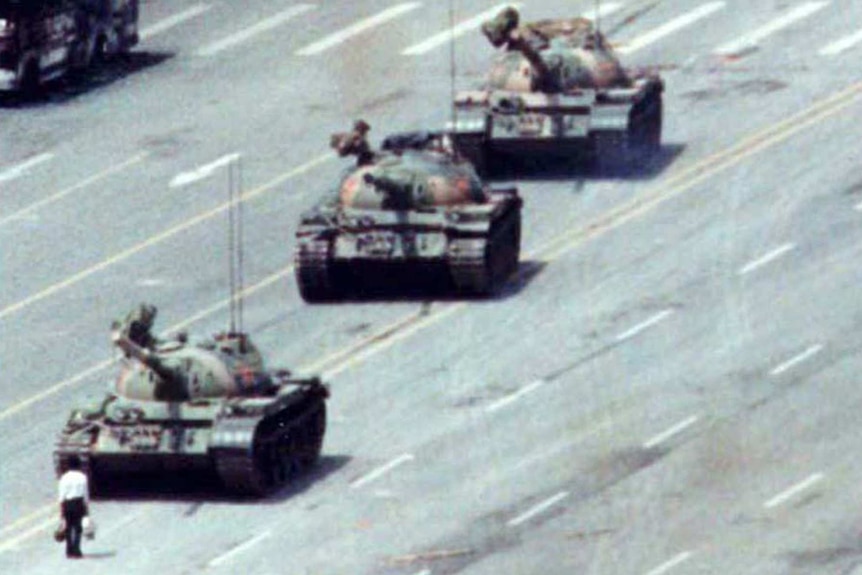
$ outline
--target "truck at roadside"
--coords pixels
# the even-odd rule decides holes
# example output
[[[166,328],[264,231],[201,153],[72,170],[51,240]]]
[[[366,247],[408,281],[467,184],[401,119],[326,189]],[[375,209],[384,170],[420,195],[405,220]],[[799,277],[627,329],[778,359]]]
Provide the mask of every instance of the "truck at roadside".
[[[35,92],[46,82],[62,77],[72,71],[85,69],[105,58],[128,52],[138,41],[138,0],[0,0],[0,91]]]

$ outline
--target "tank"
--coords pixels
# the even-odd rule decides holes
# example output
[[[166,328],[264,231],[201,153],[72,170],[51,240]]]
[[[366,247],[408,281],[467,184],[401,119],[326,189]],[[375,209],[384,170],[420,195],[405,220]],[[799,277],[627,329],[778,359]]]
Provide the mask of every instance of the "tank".
[[[663,112],[662,105],[663,81],[656,73],[625,70],[608,42],[590,20],[583,18],[547,20],[521,24],[519,13],[513,8],[507,8],[482,26],[482,31],[493,47],[502,49],[481,89],[458,93],[454,102],[457,120],[450,127],[455,148],[472,161],[481,173],[488,172],[500,155],[572,157],[578,156],[596,160],[600,165],[632,167],[647,159],[660,149]]]
[[[96,405],[73,409],[59,437],[54,454],[55,469],[59,477],[73,454],[80,457],[95,494],[124,476],[151,473],[170,475],[196,470],[216,474],[229,492],[261,497],[283,486],[292,476],[314,464],[320,454],[325,431],[328,390],[317,377],[296,378],[286,370],[267,370],[260,352],[246,333],[227,332],[193,343],[184,335],[160,341],[150,332],[156,313],[155,306],[141,305],[123,320],[112,324],[112,342],[122,352],[121,367],[111,391]]]
[[[331,143],[341,156],[355,156],[358,162],[343,174],[334,190],[313,208],[303,214],[296,233],[295,276],[301,296],[308,302],[328,301],[350,295],[363,295],[369,287],[397,291],[415,281],[434,283],[461,295],[482,296],[491,294],[517,269],[520,247],[522,201],[516,188],[492,189],[484,185],[470,163],[454,154],[442,133],[418,132],[392,135],[385,139],[380,150],[372,150],[366,138],[369,126],[360,120],[351,133],[332,135]]]

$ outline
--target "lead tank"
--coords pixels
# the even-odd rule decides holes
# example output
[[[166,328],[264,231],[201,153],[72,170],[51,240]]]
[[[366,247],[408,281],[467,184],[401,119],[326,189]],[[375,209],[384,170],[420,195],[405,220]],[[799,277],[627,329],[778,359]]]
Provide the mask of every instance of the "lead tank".
[[[294,474],[312,465],[319,458],[325,431],[327,389],[317,377],[297,378],[285,370],[266,370],[262,356],[246,333],[222,333],[192,344],[185,336],[159,341],[149,332],[155,317],[155,306],[143,305],[112,326],[112,341],[123,353],[120,372],[111,391],[99,404],[73,410],[59,437],[53,457],[58,477],[66,468],[70,456],[78,454],[96,492],[121,475],[148,472],[177,474],[192,470],[213,471],[231,493],[262,496],[283,486]]]
[[[358,162],[341,177],[332,194],[302,216],[296,235],[295,276],[301,296],[308,302],[326,301],[352,294],[359,295],[370,285],[388,290],[397,289],[418,278],[430,281],[443,280],[458,293],[464,295],[488,295],[517,269],[520,246],[522,201],[515,188],[493,189],[484,186],[470,163],[453,154],[440,134],[422,132],[394,135],[384,139],[381,151],[372,150],[365,138],[370,126],[359,120],[352,133],[332,135],[331,143],[341,156],[355,156]]]
[[[456,121],[450,127],[455,147],[475,164],[480,172],[489,171],[498,155],[549,155],[563,157],[579,155],[613,167],[632,166],[654,154],[660,147],[663,113],[662,104],[663,80],[655,73],[626,71],[602,33],[586,18],[554,19],[521,24],[518,11],[509,7],[481,27],[490,44],[503,50],[493,64],[486,84],[481,89],[459,93],[455,99]]]

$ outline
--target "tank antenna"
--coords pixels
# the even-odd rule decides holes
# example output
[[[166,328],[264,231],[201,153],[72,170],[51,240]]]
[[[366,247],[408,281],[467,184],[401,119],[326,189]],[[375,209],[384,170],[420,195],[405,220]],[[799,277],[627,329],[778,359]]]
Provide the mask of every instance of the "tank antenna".
[[[456,77],[456,56],[455,41],[456,37],[455,32],[455,15],[454,0],[449,0],[449,21],[451,38],[450,39],[450,79],[451,125],[450,132],[455,133],[457,129],[457,106],[455,101],[456,93],[455,85]]]
[[[596,30],[599,34],[601,31],[601,0],[595,0],[595,11],[594,9],[595,25]]]
[[[235,159],[237,174],[237,194],[238,198],[237,209],[237,287],[237,312],[238,327],[240,332],[244,330],[243,313],[244,285],[244,248],[243,207],[243,197],[244,187],[242,157],[237,155]]]
[[[236,303],[235,299],[236,291],[236,281],[235,256],[234,252],[236,244],[235,215],[235,199],[234,164],[232,160],[228,166],[228,251],[229,285],[230,333],[235,333],[236,329]]]
[[[235,154],[229,158],[228,168],[228,257],[230,299],[229,297],[230,319],[230,333],[237,333],[243,329],[243,298],[244,286],[243,263],[244,258],[243,245],[243,178],[241,156]]]

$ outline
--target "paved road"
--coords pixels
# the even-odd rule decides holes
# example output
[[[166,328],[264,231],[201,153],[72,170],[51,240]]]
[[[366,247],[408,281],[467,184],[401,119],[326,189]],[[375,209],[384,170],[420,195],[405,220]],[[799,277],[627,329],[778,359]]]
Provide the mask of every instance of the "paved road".
[[[0,570],[4,573],[236,573],[593,573],[605,575],[684,573],[852,573],[862,561],[858,524],[862,469],[854,457],[858,444],[858,299],[862,190],[857,144],[862,98],[858,65],[862,8],[852,2],[606,2],[603,24],[632,66],[660,65],[667,82],[664,153],[641,177],[623,180],[573,174],[519,181],[526,200],[523,270],[494,301],[439,301],[307,306],[300,301],[289,269],[296,218],[344,169],[327,151],[327,135],[363,115],[374,127],[372,134],[445,124],[449,91],[449,64],[447,6],[429,2],[203,2],[154,0],[143,5],[144,39],[128,68],[104,70],[83,84],[62,87],[44,102],[0,107],[0,323],[3,384],[0,394]],[[225,176],[218,160],[236,152],[243,156],[247,227],[246,323],[272,364],[323,372],[333,389],[331,423],[319,472],[264,503],[237,502],[193,493],[97,503],[100,538],[86,548],[96,560],[68,566],[48,535],[54,521],[51,443],[71,406],[100,396],[112,374],[107,324],[140,300],[159,304],[161,325],[211,332],[225,327]],[[491,52],[479,35],[467,31],[455,41],[460,88],[478,82]],[[528,17],[568,15],[572,4],[542,0],[524,4]],[[456,20],[469,22],[492,6],[463,0]],[[394,325],[402,326],[386,339],[374,338]]]

